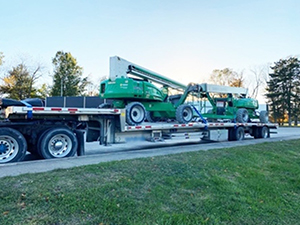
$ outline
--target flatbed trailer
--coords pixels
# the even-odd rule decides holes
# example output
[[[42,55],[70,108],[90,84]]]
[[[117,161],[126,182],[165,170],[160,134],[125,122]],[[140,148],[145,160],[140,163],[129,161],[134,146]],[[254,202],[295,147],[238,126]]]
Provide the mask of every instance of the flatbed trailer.
[[[150,123],[143,123],[137,126],[130,126],[126,124],[126,114],[125,109],[109,108],[75,108],[53,107],[35,107],[29,106],[11,106],[1,110],[2,116],[0,123],[0,163],[18,162],[23,160],[27,152],[37,155],[41,158],[45,159],[71,157],[75,155],[81,156],[85,154],[85,142],[99,142],[100,145],[108,145],[127,142],[133,140],[156,141],[163,141],[167,139],[187,139],[221,141],[241,141],[247,133],[255,138],[269,138],[272,130],[277,129],[278,125],[271,123],[262,123],[256,122],[248,123],[214,122],[191,122],[187,124],[180,124],[174,121]]]

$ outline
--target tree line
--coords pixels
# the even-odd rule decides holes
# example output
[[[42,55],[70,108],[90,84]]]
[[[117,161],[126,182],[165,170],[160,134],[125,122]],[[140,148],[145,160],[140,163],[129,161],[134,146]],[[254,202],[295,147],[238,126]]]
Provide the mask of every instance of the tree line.
[[[48,96],[77,96],[86,95],[86,87],[91,83],[87,77],[83,77],[83,68],[79,66],[77,60],[68,52],[58,51],[52,60],[54,70],[52,75],[53,85],[51,86],[45,83],[36,88],[36,81],[42,77],[41,66],[39,65],[30,71],[25,63],[21,63],[9,70],[2,78],[2,83],[0,86],[0,93],[9,98],[20,100],[28,98],[44,98]],[[290,57],[286,59],[281,59],[270,66],[270,74],[261,68],[251,69],[251,75],[254,79],[254,84],[249,97],[257,98],[259,87],[265,90],[265,96],[268,101],[269,113],[272,121],[280,124],[286,122],[297,125],[300,111],[300,60],[296,57]],[[243,72],[239,73],[227,68],[220,70],[218,69],[213,71],[210,77],[210,81],[215,84],[240,87],[244,87],[245,85]],[[0,67],[4,61],[4,54],[0,51]]]
[[[0,92],[4,97],[20,100],[28,98],[44,98],[48,96],[74,96],[85,95],[87,85],[91,83],[87,77],[83,77],[83,68],[79,66],[76,59],[68,52],[58,51],[52,61],[54,69],[52,76],[53,81],[53,85],[51,85],[44,83],[37,88],[36,82],[42,77],[42,66],[38,65],[31,69],[23,62],[19,63],[18,65],[14,66],[1,77],[2,83],[0,86]],[[0,56],[0,67],[4,61],[4,55],[1,51]]]
[[[300,60],[296,57],[290,57],[286,59],[281,59],[272,66],[271,67],[272,72],[269,75],[269,80],[267,83],[267,92],[266,96],[268,99],[269,106],[269,110],[274,122],[277,122],[281,124],[287,121],[290,127],[293,123],[298,126],[298,122],[300,110]]]

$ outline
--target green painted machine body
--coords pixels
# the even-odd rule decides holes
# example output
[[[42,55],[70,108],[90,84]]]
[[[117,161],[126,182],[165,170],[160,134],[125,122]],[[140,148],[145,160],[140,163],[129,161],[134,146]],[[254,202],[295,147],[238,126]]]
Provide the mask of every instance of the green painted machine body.
[[[119,108],[123,108],[129,103],[134,101],[138,101],[143,104],[146,110],[153,113],[153,117],[158,118],[175,118],[176,108],[176,103],[178,102],[178,98],[174,101],[169,101],[168,96],[168,89],[163,87],[159,88],[147,81],[133,79],[131,78],[118,78],[113,81],[109,79],[102,81],[100,85],[100,97],[106,99],[113,99],[113,107]]]
[[[148,82],[141,80],[137,80],[130,78],[118,78],[113,81],[109,79],[102,82],[100,86],[100,97],[108,99],[125,99],[129,101],[132,100],[158,101],[159,102],[163,101],[168,94],[161,90],[154,85]]]
[[[239,98],[234,97],[233,98],[231,94],[226,95],[228,96],[224,98],[215,98],[211,97],[210,93],[206,93],[205,95],[212,106],[212,110],[207,113],[203,114],[203,117],[205,117],[209,119],[222,119],[235,120],[238,109],[242,109],[243,108],[247,110],[249,115],[250,120],[251,119],[255,119],[259,118],[259,115],[257,115],[256,111],[259,107],[258,101],[255,99],[242,97],[244,98],[238,97]]]
[[[110,58],[110,72],[109,79],[102,81],[100,85],[100,97],[106,99],[112,100],[113,107],[120,108],[124,108],[133,102],[138,102],[142,104],[146,111],[151,113],[151,117],[158,119],[164,118],[165,119],[174,119],[176,116],[176,111],[178,107],[184,103],[190,91],[187,86],[169,78],[123,59],[116,56]],[[182,95],[169,95],[169,89],[181,91]],[[156,86],[158,83],[161,87]]]
[[[241,98],[239,99],[234,99],[234,103],[233,105],[238,108],[243,108],[255,110],[258,109],[259,105],[257,100],[252,98]]]

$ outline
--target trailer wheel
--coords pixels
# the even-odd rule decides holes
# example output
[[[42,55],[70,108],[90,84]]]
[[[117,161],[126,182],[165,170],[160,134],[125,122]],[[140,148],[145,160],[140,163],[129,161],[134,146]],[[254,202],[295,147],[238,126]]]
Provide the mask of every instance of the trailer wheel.
[[[265,126],[261,127],[256,128],[256,132],[254,136],[254,138],[268,138],[269,136],[269,128]]]
[[[54,128],[44,132],[41,136],[39,140],[38,149],[39,153],[43,158],[47,159],[54,158],[58,158],[69,157],[74,156],[77,151],[78,143],[77,139],[74,133],[68,129],[64,128]]]
[[[146,115],[146,111],[144,105],[138,102],[130,102],[126,107],[126,120],[127,124],[132,125],[136,125],[141,124],[144,120]]]
[[[244,128],[242,127],[237,127],[236,129],[232,129],[228,132],[230,132],[230,138],[231,140],[229,141],[240,141],[244,139],[245,135]]]
[[[259,118],[261,123],[268,123],[269,121],[268,111],[263,110],[263,111],[260,112]]]
[[[237,110],[236,117],[236,121],[240,123],[247,123],[249,120],[249,116],[248,112],[245,108],[241,108]]]
[[[1,128],[0,131],[0,163],[17,162],[22,161],[24,158],[26,154],[27,148],[27,144],[25,139],[23,135],[18,131],[14,129],[10,128]]]
[[[161,119],[160,118],[156,117],[153,116],[153,112],[151,111],[147,111],[146,114],[146,118],[148,122],[157,122]]]
[[[192,120],[193,116],[193,110],[191,106],[187,104],[182,104],[184,105],[181,105],[177,108],[176,113],[176,119],[179,123],[184,124],[184,123],[188,123]]]

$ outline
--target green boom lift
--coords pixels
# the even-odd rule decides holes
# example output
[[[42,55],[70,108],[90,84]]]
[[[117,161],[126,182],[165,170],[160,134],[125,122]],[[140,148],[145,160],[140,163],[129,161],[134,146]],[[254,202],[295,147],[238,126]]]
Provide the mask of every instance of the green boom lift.
[[[100,97],[107,99],[112,99],[112,107],[120,108],[126,108],[126,122],[130,125],[137,125],[141,123],[146,119],[151,123],[162,119],[160,118],[175,119],[180,123],[189,123],[193,117],[193,110],[191,106],[184,103],[188,95],[192,92],[198,92],[197,85],[191,84],[187,86],[149,70],[116,56],[110,58],[110,72],[109,79],[102,81],[100,85]],[[169,88],[177,90],[183,94],[169,95]],[[159,88],[153,84],[154,83],[161,85],[163,87]],[[105,104],[99,107],[111,107],[110,105]]]

